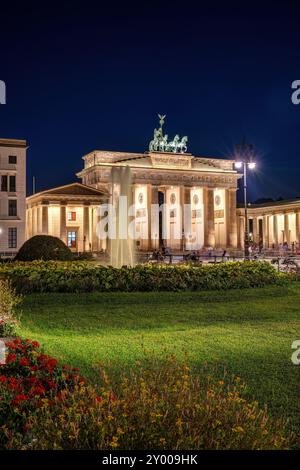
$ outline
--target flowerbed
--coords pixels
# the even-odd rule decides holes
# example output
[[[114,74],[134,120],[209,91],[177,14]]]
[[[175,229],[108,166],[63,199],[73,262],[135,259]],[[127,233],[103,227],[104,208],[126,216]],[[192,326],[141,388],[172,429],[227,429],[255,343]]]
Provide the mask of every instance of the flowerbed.
[[[92,265],[86,262],[48,262],[38,261],[30,263],[11,263],[0,266],[0,275],[4,275],[10,278],[13,285],[19,293],[46,292],[82,292],[99,291],[103,292],[118,291],[184,291],[227,289],[235,289],[264,286],[271,284],[278,284],[284,282],[284,278],[276,269],[266,262],[228,262],[220,264],[208,264],[199,266],[185,265],[174,266],[162,265],[143,265],[132,268],[123,268],[119,269],[110,267],[106,268]]]
[[[28,430],[28,420],[31,414],[40,408],[53,406],[54,401],[59,401],[66,390],[70,391],[74,389],[76,385],[83,383],[84,379],[79,376],[76,369],[71,369],[67,366],[62,366],[58,364],[57,360],[46,355],[41,352],[38,342],[27,340],[16,339],[5,344],[8,350],[5,364],[0,365],[0,450],[10,445],[10,440],[18,435],[24,437]]]
[[[265,410],[260,409],[257,402],[249,402],[244,397],[244,386],[238,377],[233,381],[215,380],[204,372],[196,375],[185,363],[180,363],[172,356],[159,363],[148,363],[146,370],[139,363],[129,375],[120,377],[117,382],[111,382],[107,374],[102,370],[102,386],[98,389],[79,376],[77,370],[62,366],[54,359],[42,353],[37,342],[17,339],[7,345],[9,349],[6,364],[0,367],[0,449],[123,449],[127,450],[146,449],[283,449],[292,447],[295,442],[294,436],[287,432],[284,421],[271,419]]]

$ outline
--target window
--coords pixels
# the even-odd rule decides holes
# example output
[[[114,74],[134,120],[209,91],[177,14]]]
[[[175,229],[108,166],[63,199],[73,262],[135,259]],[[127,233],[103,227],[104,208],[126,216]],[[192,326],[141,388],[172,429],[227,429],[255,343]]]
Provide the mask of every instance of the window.
[[[7,191],[8,189],[8,179],[7,175],[2,175],[1,178],[1,191]]]
[[[16,176],[9,176],[9,188],[10,192],[16,192]]]
[[[69,212],[68,215],[68,221],[76,221],[76,212]]]
[[[75,231],[68,231],[67,242],[69,248],[76,248],[77,244],[77,232]]]
[[[17,216],[17,200],[12,200],[12,199],[7,202],[9,203],[8,210],[8,215],[11,216]]]
[[[17,156],[13,155],[9,155],[9,164],[16,164],[17,162]]]
[[[8,247],[11,248],[17,248],[17,228],[13,227],[14,228],[8,228]]]

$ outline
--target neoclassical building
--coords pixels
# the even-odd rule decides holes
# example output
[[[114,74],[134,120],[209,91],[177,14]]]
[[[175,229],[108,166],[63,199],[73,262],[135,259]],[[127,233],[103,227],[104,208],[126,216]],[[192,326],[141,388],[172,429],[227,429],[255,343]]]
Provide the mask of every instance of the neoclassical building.
[[[289,246],[293,245],[299,248],[300,242],[300,198],[296,199],[275,201],[262,204],[252,204],[248,206],[248,223],[250,238],[257,244],[262,243],[263,247],[267,249],[277,248],[285,243]],[[238,208],[237,211],[238,233],[239,245],[243,247],[244,225],[244,209]]]
[[[133,153],[102,151],[93,151],[83,157],[84,169],[76,175],[82,179],[84,185],[96,188],[104,193],[112,194],[111,179],[111,171],[114,167],[129,166],[131,170],[133,197],[136,213],[136,231],[141,234],[137,239],[137,246],[143,250],[150,250],[157,247],[163,241],[165,245],[173,249],[179,249],[188,248],[189,241],[185,235],[186,229],[184,225],[184,210],[178,210],[178,206],[190,205],[192,230],[196,237],[192,244],[200,248],[205,246],[237,248],[237,228],[236,197],[238,174],[235,170],[233,161],[210,158],[196,157],[188,153],[159,152]],[[151,204],[168,204],[167,210],[158,217],[151,213]],[[169,227],[167,240],[162,240],[161,233],[162,217],[166,218],[163,222]],[[176,228],[176,234],[180,233],[180,237],[173,237]]]
[[[26,239],[30,238],[35,235],[47,234],[58,237],[74,251],[82,252],[89,251],[95,252],[106,249],[106,243],[98,238],[96,234],[96,225],[98,220],[97,211],[99,205],[107,201],[107,196],[97,189],[78,183],[74,183],[62,186],[37,193],[27,198]]]

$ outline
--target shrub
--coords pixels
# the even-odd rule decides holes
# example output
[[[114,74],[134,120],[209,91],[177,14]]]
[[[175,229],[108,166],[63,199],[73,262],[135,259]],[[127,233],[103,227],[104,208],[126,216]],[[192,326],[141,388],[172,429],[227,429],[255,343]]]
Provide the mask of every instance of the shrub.
[[[284,276],[276,271],[269,263],[252,261],[246,262],[230,262],[219,264],[208,264],[199,266],[185,265],[176,266],[164,265],[142,265],[131,268],[100,267],[86,262],[40,262],[29,263],[13,263],[0,266],[0,273],[9,277],[17,290],[22,293],[39,292],[80,292],[99,291],[103,292],[120,291],[192,291],[246,288],[277,284],[284,282]]]
[[[283,449],[291,447],[294,442],[293,436],[285,431],[285,423],[270,418],[265,410],[259,409],[257,402],[248,402],[243,397],[244,387],[239,378],[227,385],[222,381],[216,381],[208,376],[199,377],[193,373],[187,365],[179,363],[173,358],[152,369],[142,369],[138,364],[135,372],[121,378],[119,386],[110,385],[107,375],[103,373],[103,387],[99,391],[90,385],[84,384],[76,384],[73,390],[66,389],[59,399],[55,396],[50,405],[46,404],[38,408],[35,413],[27,418],[28,437],[14,434],[11,439],[10,447],[26,449],[86,449],[155,450],[226,449]]]
[[[94,257],[92,252],[81,252],[83,253],[74,254],[73,256],[73,260],[76,261],[93,261]]]
[[[16,308],[21,301],[21,297],[17,295],[15,291],[8,280],[0,279],[0,337],[12,336],[16,333],[16,329],[18,324],[18,318]]]
[[[31,238],[24,243],[17,254],[15,259],[21,261],[46,260],[56,260],[65,261],[72,260],[72,252],[59,238],[51,236],[45,235],[38,235]]]
[[[28,430],[28,420],[30,415],[40,408],[51,405],[51,400],[56,399],[58,403],[64,391],[74,389],[75,385],[79,385],[84,383],[84,379],[78,375],[77,369],[70,369],[69,367],[59,365],[57,360],[42,353],[37,342],[28,340],[15,339],[11,342],[7,342],[6,345],[8,352],[6,359],[6,364],[0,366],[0,450],[9,447],[12,436],[18,436],[23,439]]]

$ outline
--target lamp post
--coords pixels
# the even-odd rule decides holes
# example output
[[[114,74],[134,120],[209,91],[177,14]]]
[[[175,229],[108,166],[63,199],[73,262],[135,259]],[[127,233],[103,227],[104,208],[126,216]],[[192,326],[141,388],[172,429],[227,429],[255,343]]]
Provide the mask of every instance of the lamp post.
[[[253,159],[254,155],[254,149],[252,144],[247,144],[244,139],[242,144],[235,145],[235,167],[238,169],[243,169],[243,180],[244,202],[244,215],[245,219],[244,236],[244,258],[249,260],[249,241],[248,218],[247,191],[247,169],[254,170],[256,166],[256,164]]]

